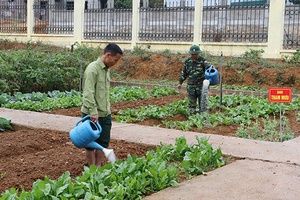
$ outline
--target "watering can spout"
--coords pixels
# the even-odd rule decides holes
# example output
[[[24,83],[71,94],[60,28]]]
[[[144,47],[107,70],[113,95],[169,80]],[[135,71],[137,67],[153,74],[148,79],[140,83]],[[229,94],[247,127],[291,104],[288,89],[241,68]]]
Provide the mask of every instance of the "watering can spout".
[[[108,160],[112,163],[114,163],[116,161],[116,157],[114,153],[113,149],[107,149],[103,147],[97,143],[93,141],[93,142],[88,143],[86,146],[86,148],[98,149],[102,151],[103,151],[103,152]]]
[[[89,143],[84,147],[94,149],[98,149],[103,151],[104,147],[103,147],[97,143],[93,141]]]
[[[114,163],[116,160],[116,156],[113,150],[114,149],[108,149],[104,148],[103,151],[107,159],[112,163]]]

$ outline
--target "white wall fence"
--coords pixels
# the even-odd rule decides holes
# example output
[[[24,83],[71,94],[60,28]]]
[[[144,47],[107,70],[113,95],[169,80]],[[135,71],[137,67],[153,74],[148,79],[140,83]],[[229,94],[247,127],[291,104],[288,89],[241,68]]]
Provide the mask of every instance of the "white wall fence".
[[[149,47],[153,51],[162,51],[168,49],[175,52],[187,52],[189,48],[192,44],[198,44],[202,50],[207,51],[215,55],[220,55],[222,52],[224,56],[239,56],[251,49],[256,50],[264,50],[263,57],[268,58],[281,58],[285,55],[289,55],[297,50],[289,50],[284,47],[285,30],[284,26],[285,20],[285,1],[281,0],[274,0],[270,1],[268,9],[268,15],[263,20],[267,20],[267,38],[265,42],[257,42],[253,43],[248,41],[234,41],[236,42],[225,41],[227,42],[203,41],[203,35],[206,12],[203,8],[203,1],[195,1],[194,9],[192,15],[193,15],[192,36],[190,41],[149,41],[144,37],[139,37],[141,27],[143,27],[143,23],[147,24],[148,22],[141,13],[140,0],[133,0],[132,11],[128,16],[124,14],[124,18],[130,16],[130,20],[123,20],[115,21],[115,23],[125,23],[126,21],[130,21],[130,39],[126,40],[110,40],[109,38],[98,40],[100,39],[85,39],[86,15],[84,7],[85,5],[85,0],[79,0],[74,2],[74,17],[71,15],[74,19],[70,25],[70,34],[55,34],[55,30],[46,34],[34,32],[36,16],[33,10],[33,1],[27,1],[27,11],[26,16],[27,20],[26,30],[27,30],[26,34],[16,33],[0,33],[0,37],[3,39],[7,39],[23,41],[41,41],[46,43],[50,43],[55,45],[70,46],[76,43],[88,44],[88,45],[104,47],[108,42],[115,42],[125,49],[132,49],[136,46],[142,46]],[[221,16],[215,16],[216,22],[217,23],[224,21]],[[100,13],[94,16],[98,18],[102,14]],[[49,22],[49,24],[54,23],[61,23],[59,22]],[[54,10],[51,14],[55,14]],[[109,26],[109,24],[105,24],[105,26]]]

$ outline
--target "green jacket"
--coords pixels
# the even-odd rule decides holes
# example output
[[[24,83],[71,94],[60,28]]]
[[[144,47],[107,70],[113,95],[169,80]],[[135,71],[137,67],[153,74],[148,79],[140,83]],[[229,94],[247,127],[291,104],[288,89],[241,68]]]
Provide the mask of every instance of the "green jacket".
[[[91,115],[98,114],[99,117],[105,117],[111,114],[110,107],[109,92],[110,94],[110,74],[109,67],[108,69],[99,57],[97,60],[89,64],[86,69],[83,76],[83,104],[81,108],[81,112]]]
[[[202,85],[205,78],[205,71],[210,65],[206,60],[206,59],[200,56],[199,56],[197,60],[195,61],[193,61],[191,57],[186,60],[182,69],[181,74],[179,78],[179,84],[182,84],[188,77],[188,81],[187,84],[189,85],[193,85],[197,86]]]

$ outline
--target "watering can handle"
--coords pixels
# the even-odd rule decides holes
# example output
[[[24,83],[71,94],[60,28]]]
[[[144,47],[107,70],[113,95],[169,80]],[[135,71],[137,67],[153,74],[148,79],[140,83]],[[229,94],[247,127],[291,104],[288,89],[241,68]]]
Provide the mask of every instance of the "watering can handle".
[[[216,69],[215,68],[212,64],[206,71],[210,74],[212,69]]]
[[[77,127],[79,124],[80,123],[86,120],[86,119],[90,118],[90,115],[86,115],[86,116],[79,120],[76,124]]]
[[[79,124],[79,123],[83,122],[91,117],[89,116],[91,115],[86,115],[86,116],[79,120],[76,124],[77,127]],[[95,123],[97,125],[99,130],[100,130],[101,133],[102,129],[102,128],[98,121]]]

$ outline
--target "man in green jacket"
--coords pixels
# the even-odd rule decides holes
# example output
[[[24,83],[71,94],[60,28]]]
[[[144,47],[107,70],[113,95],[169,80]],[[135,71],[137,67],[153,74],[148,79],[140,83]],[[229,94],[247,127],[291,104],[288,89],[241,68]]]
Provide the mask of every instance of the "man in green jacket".
[[[200,46],[194,45],[190,47],[189,53],[191,56],[184,63],[179,80],[178,89],[181,89],[182,85],[183,82],[187,79],[188,79],[187,84],[187,91],[189,102],[189,109],[190,115],[195,115],[197,112],[196,108],[197,106],[197,99],[198,101],[199,113],[201,112],[200,108],[201,102],[201,97],[203,82],[205,79],[205,71],[210,65],[206,60],[206,59],[198,55],[202,52],[201,51],[199,47]]]
[[[112,123],[109,98],[110,90],[110,72],[109,68],[116,64],[123,54],[122,50],[117,44],[113,43],[109,43],[104,49],[104,54],[95,61],[89,64],[85,70],[83,77],[83,104],[81,108],[82,116],[90,115],[91,121],[96,122],[98,121],[102,128],[102,132],[96,142],[105,148],[109,147],[110,139],[110,134]],[[86,148],[86,158],[88,166],[93,165],[97,166],[101,166],[103,161],[105,157],[104,153],[100,150],[96,149],[92,149]]]

